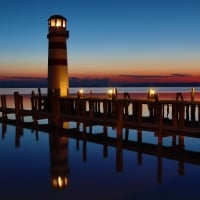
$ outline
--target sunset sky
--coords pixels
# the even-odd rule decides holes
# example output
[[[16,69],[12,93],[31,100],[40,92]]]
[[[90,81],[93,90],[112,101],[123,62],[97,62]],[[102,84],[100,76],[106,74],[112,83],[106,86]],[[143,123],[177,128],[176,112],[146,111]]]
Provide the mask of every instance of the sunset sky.
[[[67,42],[68,48],[68,65],[69,77],[74,80],[84,79],[120,81],[131,82],[200,82],[200,0],[1,0],[0,25],[0,80],[31,80],[47,78],[48,50],[48,41],[47,39],[48,27],[47,19],[52,15],[57,14],[64,16],[68,21],[67,28],[70,32],[70,36]]]

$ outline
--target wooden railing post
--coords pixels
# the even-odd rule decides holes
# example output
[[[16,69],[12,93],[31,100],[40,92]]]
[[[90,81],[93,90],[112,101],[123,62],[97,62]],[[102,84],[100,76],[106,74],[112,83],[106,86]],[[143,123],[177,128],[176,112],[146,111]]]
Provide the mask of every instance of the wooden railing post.
[[[7,119],[7,114],[6,110],[7,108],[6,99],[6,95],[1,95],[1,99],[2,113],[2,117],[5,119]]]
[[[177,104],[178,103],[174,102],[172,104],[172,122],[174,127],[176,128],[177,126],[177,113],[178,115],[177,110]]]
[[[179,127],[181,128],[185,128],[184,127],[185,122],[184,124],[185,121],[184,115],[185,113],[185,106],[182,102],[181,104],[180,102],[178,111],[179,113],[178,112],[179,116],[179,120],[178,118],[179,123]]]
[[[20,96],[18,92],[14,92],[14,97],[15,109],[15,113],[16,119],[20,121],[23,120],[23,116],[21,112],[23,109],[23,97],[21,95]]]
[[[138,102],[137,105],[137,120],[138,124],[141,124],[142,122],[142,104],[143,106],[142,102]]]
[[[156,121],[155,122],[157,123],[159,131],[162,129],[163,123],[163,105],[164,104],[157,102],[155,104],[155,119]]]

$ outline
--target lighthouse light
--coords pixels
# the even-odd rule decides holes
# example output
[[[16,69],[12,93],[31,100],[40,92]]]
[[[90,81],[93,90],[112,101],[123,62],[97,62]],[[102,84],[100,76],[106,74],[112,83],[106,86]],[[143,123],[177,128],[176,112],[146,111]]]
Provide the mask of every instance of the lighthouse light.
[[[63,28],[67,27],[66,26],[66,23],[64,19],[63,21]]]
[[[50,23],[50,27],[54,27],[56,25],[55,20],[56,19],[51,19],[49,25]]]
[[[56,23],[56,27],[60,27],[61,25],[61,19],[57,19]]]

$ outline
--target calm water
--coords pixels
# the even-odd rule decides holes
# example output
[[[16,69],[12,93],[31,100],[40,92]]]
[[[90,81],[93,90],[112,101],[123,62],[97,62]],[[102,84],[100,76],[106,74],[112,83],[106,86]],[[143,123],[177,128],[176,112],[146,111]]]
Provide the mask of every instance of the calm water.
[[[154,132],[137,130],[122,130],[124,141],[128,136],[129,142],[124,142],[124,147],[123,149],[121,145],[121,140],[116,140],[116,128],[112,127],[92,126],[92,135],[108,134],[112,141],[104,144],[95,139],[85,140],[60,135],[60,131],[42,132],[0,123],[1,136],[0,141],[0,193],[1,199],[85,199],[110,199],[118,200],[145,199],[199,199],[200,173],[200,139],[196,139],[189,137],[184,137],[184,145],[179,151],[171,149],[172,143],[172,137],[167,137],[163,138],[163,147],[166,151],[161,151],[157,144],[157,138]],[[51,182],[58,177],[63,177],[66,181],[67,186],[62,189],[56,189]],[[0,94],[11,94],[15,91],[19,91],[22,94],[29,94],[34,89],[9,89],[3,90],[2,88]],[[160,88],[159,91],[175,92],[177,91],[186,92],[190,91],[190,88]],[[133,91],[142,92],[146,92],[149,88],[132,88]],[[105,88],[93,88],[96,92],[105,93]],[[66,125],[70,128],[74,128],[78,125],[72,122]],[[142,132],[142,144],[137,144],[138,138]],[[130,92],[130,88],[120,88],[119,91],[126,91]],[[176,143],[183,139],[176,136]],[[87,126],[86,132],[90,135],[90,128]],[[41,119],[40,124],[48,122]],[[78,88],[74,88],[72,93],[76,92]],[[83,131],[82,123],[79,130]],[[42,93],[47,92],[43,88]],[[84,90],[90,90],[90,88]]]

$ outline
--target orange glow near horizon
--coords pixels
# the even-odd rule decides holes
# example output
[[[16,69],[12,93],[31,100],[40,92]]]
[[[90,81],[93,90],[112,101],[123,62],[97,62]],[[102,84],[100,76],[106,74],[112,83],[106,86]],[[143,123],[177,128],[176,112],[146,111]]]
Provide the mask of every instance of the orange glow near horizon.
[[[69,78],[74,77],[80,79],[107,79],[116,82],[134,83],[141,82],[139,83],[164,82],[168,83],[173,82],[200,82],[200,61],[197,59],[184,59],[180,60],[176,59],[169,60],[165,59],[144,59],[146,60],[132,58],[133,60],[131,63],[131,58],[119,62],[120,58],[111,62],[111,60],[106,60],[98,62],[93,58],[89,61],[85,60],[86,61],[79,60],[73,61],[73,57],[68,64],[68,68]],[[9,65],[1,62],[1,70],[0,79],[13,78],[17,77],[30,78],[30,77],[37,78],[47,78],[47,64],[45,63],[39,66],[38,63],[33,63],[28,66],[26,62],[19,65],[15,64]]]
[[[172,74],[154,74],[149,73],[145,74],[146,73],[138,74],[105,74],[88,74],[84,73],[86,74],[69,74],[69,78],[73,78],[93,80],[95,79],[100,80],[107,79],[113,82],[136,83],[151,83],[155,82],[159,83],[163,82],[168,83],[173,82],[171,83],[182,82],[187,82],[185,83],[194,82],[200,82],[200,74],[180,74],[176,73]],[[32,78],[33,79],[43,78],[47,78],[47,74],[45,72],[44,74],[37,72],[39,73],[34,73],[28,74],[30,73],[2,73],[0,77],[0,80],[12,80],[20,78],[28,79]]]

